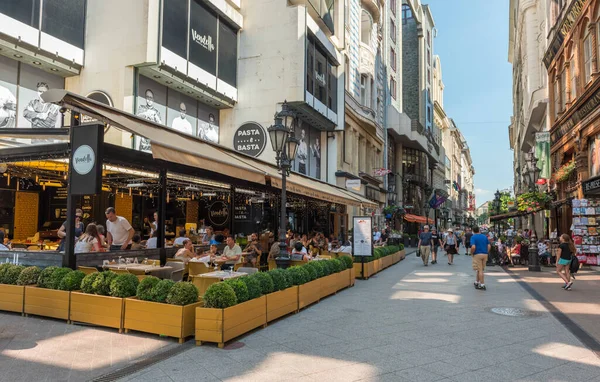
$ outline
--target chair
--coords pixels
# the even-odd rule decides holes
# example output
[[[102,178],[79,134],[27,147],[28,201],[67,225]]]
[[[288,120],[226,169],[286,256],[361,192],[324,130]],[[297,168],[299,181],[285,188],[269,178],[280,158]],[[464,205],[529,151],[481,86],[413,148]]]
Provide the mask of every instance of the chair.
[[[27,250],[40,250],[40,247],[37,245],[34,245],[27,247]]]
[[[183,276],[185,267],[185,264],[181,261],[176,261],[174,262],[167,262],[166,265],[172,267],[173,269],[170,273],[170,277],[166,277],[164,278],[169,278],[173,281],[177,282],[183,280]]]
[[[206,273],[213,271],[213,268],[210,267],[205,264],[207,263],[201,262],[191,262],[187,265],[189,266],[188,282],[189,280],[190,282],[193,277],[194,276]]]
[[[268,262],[268,270],[272,270],[277,268],[276,261],[273,259],[269,259]]]
[[[130,272],[126,269],[111,269],[109,270],[117,274],[129,274]]]
[[[333,258],[329,255],[320,255],[319,258],[324,259],[331,259]]]
[[[128,273],[129,273],[133,274],[137,276],[138,275],[146,275],[146,272],[144,270],[140,269],[134,269],[130,268],[129,270],[128,268]]]
[[[241,267],[236,271],[243,273],[249,274],[253,274],[258,272],[258,268],[252,267]]]
[[[94,267],[78,266],[77,269],[81,271],[87,275],[88,274],[94,273],[98,272],[98,269]]]

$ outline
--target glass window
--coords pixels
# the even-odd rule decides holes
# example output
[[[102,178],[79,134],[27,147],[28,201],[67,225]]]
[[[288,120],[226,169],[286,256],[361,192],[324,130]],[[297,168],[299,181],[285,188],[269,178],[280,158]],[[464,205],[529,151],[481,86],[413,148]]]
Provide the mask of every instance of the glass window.
[[[307,68],[306,90],[331,110],[337,113],[337,66],[333,65],[332,61],[328,59],[325,53],[315,42],[314,37],[309,36],[307,46],[306,62]]]
[[[324,54],[317,48],[315,51],[315,90],[316,92],[315,97],[325,105],[328,105],[327,98],[327,60]]]
[[[328,62],[327,64],[328,68],[328,76],[329,74],[328,83],[328,102],[327,104],[329,109],[337,113],[337,67]]]
[[[390,48],[390,55],[391,67],[394,72],[396,71],[396,60],[397,62],[395,50],[392,48]]]
[[[307,89],[306,89],[309,93],[314,95],[314,57],[315,47],[314,40],[309,36],[307,47],[307,71],[306,69],[307,78],[306,83]]]
[[[396,26],[393,20],[391,18],[390,20],[390,37],[393,42],[396,42],[396,35],[397,31],[396,30]]]
[[[395,79],[392,77],[390,77],[390,93],[392,98],[395,99],[397,98],[397,87]]]
[[[361,91],[361,104],[364,106],[368,105],[367,104],[367,82],[368,80],[366,75],[361,75],[361,81],[360,85]]]
[[[196,0],[190,2],[190,15],[189,62],[204,70],[210,74],[216,76],[217,72],[217,56],[216,49],[218,25],[217,16],[210,10]]]
[[[570,68],[570,101],[574,101],[577,96],[577,91],[576,68],[576,64],[574,58],[574,56],[571,57],[570,65],[569,70]]]
[[[230,85],[237,87],[237,31],[229,26],[221,19],[219,19],[218,51],[218,78]]]
[[[80,0],[44,0],[42,12],[42,31],[50,35],[77,47],[83,50],[84,44],[85,8],[87,2]]]
[[[40,0],[10,0],[8,1],[0,1],[0,13],[1,13],[12,18],[37,29],[39,26],[39,16]]]
[[[396,0],[390,0],[390,9],[393,15],[396,15]]]
[[[403,4],[402,7],[402,16],[403,24],[407,24],[407,20],[412,19],[412,12],[410,6],[406,4]]]
[[[361,41],[365,44],[370,44],[373,27],[373,20],[370,14],[366,10],[362,10],[361,15]]]
[[[583,46],[584,44],[584,66],[585,82],[586,86],[591,79],[592,63],[592,40],[589,32],[584,39]]]
[[[553,93],[554,99],[554,113],[555,119],[560,111],[560,93],[559,82],[557,78],[554,83],[554,89]]]
[[[563,70],[560,77],[560,97],[561,101],[560,105],[560,109],[562,112],[565,108],[566,102],[566,76],[567,78],[566,70],[563,69]]]
[[[183,58],[187,58],[188,8],[188,2],[185,0],[165,0],[163,8],[163,22],[162,45],[170,51]]]
[[[431,46],[431,33],[428,29],[427,34],[427,45],[430,46]]]

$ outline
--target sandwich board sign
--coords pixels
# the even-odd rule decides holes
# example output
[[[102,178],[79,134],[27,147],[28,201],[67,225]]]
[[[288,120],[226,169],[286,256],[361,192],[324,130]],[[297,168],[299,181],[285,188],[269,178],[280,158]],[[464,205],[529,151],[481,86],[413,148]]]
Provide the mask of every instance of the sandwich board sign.
[[[353,232],[352,236],[353,242],[353,252],[354,256],[372,256],[372,240],[373,236],[372,231],[372,216],[354,216],[353,219]]]

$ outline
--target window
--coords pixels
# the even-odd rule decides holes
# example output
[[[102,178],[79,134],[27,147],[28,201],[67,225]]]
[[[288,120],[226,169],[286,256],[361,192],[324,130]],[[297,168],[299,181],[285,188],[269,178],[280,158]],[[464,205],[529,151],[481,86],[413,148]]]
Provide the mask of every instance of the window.
[[[396,99],[397,97],[397,87],[395,79],[392,77],[390,77],[390,94],[393,99]]]
[[[554,89],[553,93],[554,99],[554,114],[555,120],[560,110],[560,101],[559,82],[557,77],[554,82]]]
[[[396,30],[396,26],[393,20],[391,18],[390,21],[390,37],[391,39],[395,44],[396,40],[396,35],[397,31]]]
[[[402,20],[404,25],[408,23],[406,22],[413,17],[411,9],[409,5],[405,4],[403,4],[402,7]]]
[[[427,32],[427,44],[430,48],[431,44],[431,33],[429,29]]]
[[[431,72],[430,68],[427,68],[427,80],[428,84],[431,84]]]
[[[327,64],[328,68],[328,73],[329,77],[328,80],[328,102],[327,104],[329,109],[337,113],[337,67],[328,62]]]
[[[314,37],[309,36],[307,45],[306,80],[306,90],[324,105],[337,113],[337,67],[333,65],[332,60],[328,59],[324,49],[315,43]]]
[[[373,20],[371,16],[366,10],[362,10],[361,15],[361,42],[362,42],[366,44],[370,44],[373,27]]]
[[[589,33],[585,36],[583,44],[584,46],[583,52],[584,50],[584,75],[586,85],[591,80],[592,62],[592,40]]]
[[[570,62],[570,67],[569,65],[570,73],[570,101],[573,102],[577,96],[577,90],[576,69],[576,65],[575,61],[574,56],[572,56]]]
[[[560,111],[561,111],[565,110],[566,100],[566,74],[564,68],[560,76],[560,102],[561,100],[560,107]]]
[[[391,12],[395,17],[396,13],[396,0],[390,0],[390,8]]]
[[[395,72],[397,67],[396,64],[397,59],[396,58],[396,54],[394,49],[392,48],[390,48],[390,62],[392,70]]]
[[[366,106],[367,104],[368,97],[367,96],[367,87],[368,79],[366,75],[361,75],[361,80],[360,85],[361,93],[360,91],[361,97],[361,105]]]

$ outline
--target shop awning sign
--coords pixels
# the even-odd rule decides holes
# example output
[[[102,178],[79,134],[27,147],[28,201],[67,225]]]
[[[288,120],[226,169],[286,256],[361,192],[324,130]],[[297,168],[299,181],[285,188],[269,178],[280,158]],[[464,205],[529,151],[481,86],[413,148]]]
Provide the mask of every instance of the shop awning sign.
[[[360,191],[361,185],[361,180],[359,179],[347,179],[346,182],[346,188],[349,189],[357,191]]]
[[[263,151],[266,145],[266,133],[264,128],[260,124],[253,122],[248,122],[238,128],[234,135],[233,142],[234,149],[238,152],[254,157],[258,157]]]

